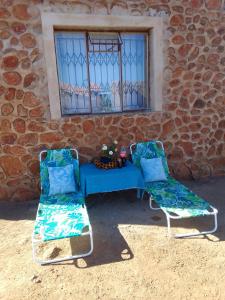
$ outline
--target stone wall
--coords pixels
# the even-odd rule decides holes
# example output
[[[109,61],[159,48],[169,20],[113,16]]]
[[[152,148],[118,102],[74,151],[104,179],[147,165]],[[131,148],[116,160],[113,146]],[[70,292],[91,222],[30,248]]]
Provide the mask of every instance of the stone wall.
[[[195,178],[206,176],[224,174],[225,168],[225,145],[224,140],[225,124],[225,17],[222,0],[170,0],[142,0],[138,1],[130,0],[78,0],[65,1],[61,0],[50,1],[34,0],[0,0],[0,80],[0,141],[0,200],[23,200],[32,199],[39,196],[39,171],[38,154],[41,149],[69,146],[78,146],[82,161],[88,160],[97,154],[102,143],[115,139],[127,146],[130,142],[154,139],[161,139],[165,145],[171,171],[176,177]],[[141,15],[149,15],[152,10],[167,12],[167,16],[163,16],[165,25],[164,44],[164,103],[162,112],[141,113],[98,116],[75,116],[53,121],[50,118],[46,71],[47,65],[44,59],[40,11],[97,14]]]

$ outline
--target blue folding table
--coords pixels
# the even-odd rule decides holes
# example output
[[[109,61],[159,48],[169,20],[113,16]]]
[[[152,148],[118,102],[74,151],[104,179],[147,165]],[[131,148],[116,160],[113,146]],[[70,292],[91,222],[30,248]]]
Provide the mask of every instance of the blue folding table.
[[[86,196],[91,194],[100,193],[132,189],[137,189],[138,191],[143,190],[145,186],[142,173],[141,173],[140,169],[135,166],[131,162],[127,161],[125,167],[106,170],[98,168],[92,163],[86,163],[80,165],[80,177],[81,189],[84,195]],[[138,193],[138,197],[140,197],[140,193]]]

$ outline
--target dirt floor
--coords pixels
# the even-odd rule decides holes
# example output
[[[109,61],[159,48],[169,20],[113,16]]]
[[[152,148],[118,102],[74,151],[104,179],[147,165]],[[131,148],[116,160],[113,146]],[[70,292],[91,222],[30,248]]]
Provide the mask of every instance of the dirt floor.
[[[92,196],[87,201],[88,209],[94,233],[94,251],[92,255],[86,258],[62,263],[57,265],[40,266],[32,262],[31,237],[37,205],[36,201],[24,203],[0,203],[0,299],[58,299],[155,299],[214,299],[225,300],[225,177],[207,179],[200,182],[189,182],[185,183],[194,191],[206,199],[219,209],[219,227],[216,233],[207,237],[203,237],[184,239],[168,239],[166,235],[166,225],[164,215],[158,211],[151,211],[148,207],[147,196],[143,201],[137,200],[135,191],[130,191],[104,194],[104,197]],[[173,223],[173,229],[180,232],[187,231],[193,228],[211,227],[212,219],[200,218]],[[48,245],[43,249],[43,255],[50,256],[57,252],[64,255],[66,251],[74,250],[75,239],[67,242],[63,241]]]

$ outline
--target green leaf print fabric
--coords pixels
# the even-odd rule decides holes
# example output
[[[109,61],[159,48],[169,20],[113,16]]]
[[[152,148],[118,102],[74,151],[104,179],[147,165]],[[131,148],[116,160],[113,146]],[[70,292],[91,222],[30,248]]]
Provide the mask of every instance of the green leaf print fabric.
[[[48,150],[46,158],[41,163],[40,171],[41,179],[42,193],[40,197],[40,202],[38,208],[34,230],[35,238],[39,238],[45,241],[53,240],[75,236],[79,236],[85,227],[90,225],[89,219],[85,205],[85,200],[82,192],[69,193],[53,195],[49,195],[49,180],[48,167],[63,167],[73,163],[76,181],[79,188],[79,164],[78,160],[73,158],[69,149],[60,149],[58,150]]]
[[[191,217],[205,215],[210,215],[210,205],[206,201],[195,194],[186,187],[176,180],[169,175],[169,171],[165,154],[164,150],[154,141],[150,141],[148,142],[139,143],[136,145],[136,149],[132,155],[133,162],[136,166],[140,167],[140,161],[142,157],[147,158],[161,158],[167,177],[167,181],[158,181],[146,183],[145,191],[147,191],[152,197],[155,202],[163,209],[169,213],[185,218],[186,217]]]
[[[184,218],[187,217],[191,217],[204,215],[208,215],[210,210],[209,204],[204,200],[195,194],[186,187],[172,177],[168,177],[168,181],[162,181],[147,183],[145,190],[152,196],[154,200],[160,207],[162,209],[166,210],[168,213],[177,215]]]
[[[73,193],[69,194],[53,196],[41,196],[40,203],[38,209],[34,230],[35,234],[39,236],[43,241],[46,241],[82,235],[81,234],[84,228],[90,224],[89,219],[86,208],[84,205],[84,202],[82,194],[76,194]]]

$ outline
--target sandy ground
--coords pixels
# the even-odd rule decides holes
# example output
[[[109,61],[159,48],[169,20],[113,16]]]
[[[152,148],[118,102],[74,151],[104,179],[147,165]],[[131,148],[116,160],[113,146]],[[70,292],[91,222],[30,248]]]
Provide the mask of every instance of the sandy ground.
[[[0,203],[0,299],[77,299],[190,299],[225,299],[225,178],[220,177],[198,182],[186,182],[187,185],[210,202],[219,209],[219,227],[217,233],[206,237],[183,239],[168,239],[166,235],[165,218],[161,212],[149,210],[147,198],[142,201],[136,199],[136,193],[131,191],[116,193],[109,193],[102,197],[92,196],[87,201],[90,218],[94,232],[94,251],[92,255],[86,258],[62,263],[57,265],[39,266],[32,261],[31,242],[31,236],[37,205],[35,201],[24,203]],[[211,225],[211,219],[197,219],[174,223],[174,229],[180,232],[187,231],[193,228],[203,228]],[[48,245],[44,250],[44,254],[51,252],[56,246],[60,253],[73,250],[74,240],[66,242],[61,240],[58,244]]]

